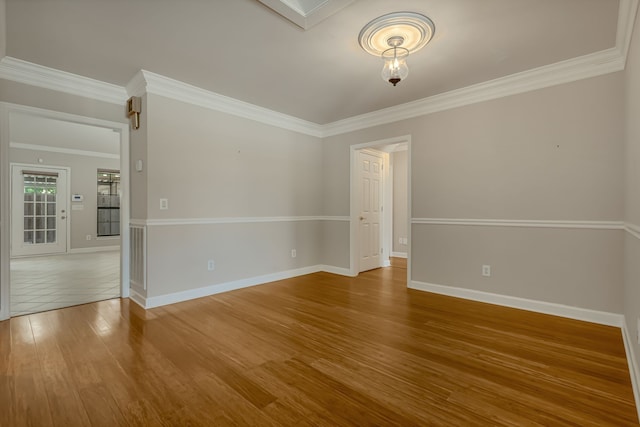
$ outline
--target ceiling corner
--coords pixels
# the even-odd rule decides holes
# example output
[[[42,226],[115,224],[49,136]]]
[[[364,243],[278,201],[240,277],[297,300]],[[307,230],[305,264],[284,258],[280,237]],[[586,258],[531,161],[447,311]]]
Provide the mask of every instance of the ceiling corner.
[[[257,0],[293,23],[305,30],[309,29],[330,16],[357,0]]]

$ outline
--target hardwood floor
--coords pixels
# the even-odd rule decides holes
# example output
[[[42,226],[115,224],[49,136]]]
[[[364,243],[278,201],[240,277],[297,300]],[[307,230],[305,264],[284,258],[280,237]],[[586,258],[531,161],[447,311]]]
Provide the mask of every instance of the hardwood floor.
[[[406,269],[400,266],[367,272],[354,279],[319,273],[145,311],[126,300],[111,300],[0,321],[0,426],[156,426],[428,426],[547,426],[551,425],[610,426],[638,425],[627,363],[619,329],[405,289]]]

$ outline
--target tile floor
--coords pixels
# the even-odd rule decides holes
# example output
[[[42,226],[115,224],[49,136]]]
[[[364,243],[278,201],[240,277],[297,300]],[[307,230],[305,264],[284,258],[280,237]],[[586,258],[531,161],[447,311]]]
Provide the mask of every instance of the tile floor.
[[[16,316],[45,311],[91,302],[120,297],[120,283],[119,278],[120,270],[119,251],[110,251],[84,254],[71,254],[39,257],[19,258],[11,259],[11,287],[10,292],[11,316]]]

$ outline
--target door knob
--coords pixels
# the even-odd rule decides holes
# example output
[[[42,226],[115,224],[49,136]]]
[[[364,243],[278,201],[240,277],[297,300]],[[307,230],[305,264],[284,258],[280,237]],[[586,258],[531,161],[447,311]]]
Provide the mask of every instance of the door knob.
[[[66,219],[66,216],[61,216],[61,219]]]
[[[361,221],[365,219],[363,216],[360,216],[360,219]]]

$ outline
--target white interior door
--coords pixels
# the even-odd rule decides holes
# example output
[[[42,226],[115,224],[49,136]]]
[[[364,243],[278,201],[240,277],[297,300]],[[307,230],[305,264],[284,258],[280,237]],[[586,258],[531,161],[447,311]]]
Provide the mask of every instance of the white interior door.
[[[11,256],[25,256],[64,253],[67,251],[67,221],[68,215],[67,198],[67,170],[59,168],[24,165],[12,165],[12,207],[11,226],[12,230],[11,249]]]
[[[382,178],[383,174],[382,170],[383,158],[381,153],[378,157],[375,152],[358,151],[358,159],[360,192],[359,227],[360,250],[359,263],[359,271],[361,272],[381,267],[381,254],[382,250],[381,237]]]

